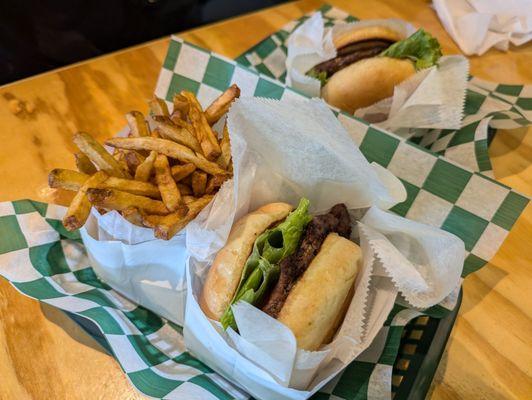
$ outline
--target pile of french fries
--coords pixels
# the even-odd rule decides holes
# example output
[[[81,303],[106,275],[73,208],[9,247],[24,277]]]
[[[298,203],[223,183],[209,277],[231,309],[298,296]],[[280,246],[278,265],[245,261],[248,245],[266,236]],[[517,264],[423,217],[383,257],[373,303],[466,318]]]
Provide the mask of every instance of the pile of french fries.
[[[74,230],[84,226],[93,205],[101,214],[111,210],[118,210],[124,218],[136,225],[153,228],[155,237],[168,240],[181,230],[209,203],[224,181],[232,177],[232,165],[229,136],[226,124],[220,139],[212,127],[228,110],[231,104],[240,94],[240,89],[234,84],[204,110],[193,93],[184,91],[174,96],[173,103],[174,107],[171,115],[164,100],[154,98],[149,102],[150,114],[147,121],[143,114],[135,110],[125,115],[130,131],[128,137],[108,139],[105,144],[114,148],[113,155],[109,152],[89,134],[81,132],[75,134],[73,140],[79,151],[75,156],[77,170],[55,169],[49,173],[49,187],[77,191],[62,222],[67,230]]]

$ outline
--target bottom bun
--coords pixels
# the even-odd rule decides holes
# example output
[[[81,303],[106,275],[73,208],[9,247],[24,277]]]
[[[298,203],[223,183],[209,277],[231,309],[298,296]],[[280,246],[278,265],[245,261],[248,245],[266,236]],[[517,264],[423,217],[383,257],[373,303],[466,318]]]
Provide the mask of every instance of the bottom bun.
[[[356,62],[334,74],[322,89],[321,95],[328,103],[345,111],[351,113],[360,108],[366,107],[393,95],[394,87],[406,79],[415,74],[416,71],[413,63],[409,60],[405,60],[386,57],[373,57]]]
[[[278,316],[278,320],[290,328],[296,337],[298,348],[311,351],[318,349],[331,335],[331,329],[336,328],[341,322],[347,308],[345,305],[348,297],[352,292],[352,288],[359,269],[359,263],[362,257],[361,249],[354,243],[332,232],[327,237],[321,247],[319,252],[303,275],[292,289]]]

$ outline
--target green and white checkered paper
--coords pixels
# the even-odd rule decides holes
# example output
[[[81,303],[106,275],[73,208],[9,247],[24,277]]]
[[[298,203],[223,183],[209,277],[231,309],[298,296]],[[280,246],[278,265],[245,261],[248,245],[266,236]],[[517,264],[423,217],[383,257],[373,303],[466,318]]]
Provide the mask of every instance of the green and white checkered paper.
[[[90,320],[98,326],[117,360],[135,387],[145,394],[154,398],[185,399],[193,398],[210,399],[248,398],[246,394],[194,358],[184,347],[181,327],[168,323],[149,311],[130,302],[108,287],[95,276],[78,235],[65,231],[60,222],[65,208],[26,200],[0,203],[0,273],[24,294]],[[529,201],[526,197],[479,174],[466,170],[423,148],[365,124],[345,114],[338,114],[339,119],[349,131],[368,160],[377,162],[390,170],[402,180],[408,192],[408,199],[391,210],[397,214],[437,226],[454,233],[464,240],[468,254],[464,267],[464,276],[481,267],[492,257]],[[233,61],[173,38],[157,84],[156,94],[170,102],[174,93],[186,88],[195,92],[204,105],[233,83],[237,83],[242,88],[242,95],[260,96],[281,99],[303,97],[279,83]],[[319,393],[313,399],[360,399],[389,397],[391,375],[404,325],[421,312],[397,304],[371,347]],[[451,305],[437,305],[426,313],[440,317]]]
[[[514,129],[532,124],[532,85],[504,85],[485,81],[471,77],[468,84],[462,128],[458,130],[414,129],[415,134],[412,141],[468,168],[492,176],[492,168],[488,153],[488,146],[497,129]],[[263,74],[284,82],[286,75],[285,63],[287,50],[286,43],[290,33],[309,17],[311,13],[297,20],[291,22],[241,55],[236,59],[239,63],[253,68]],[[327,27],[340,23],[356,21],[356,18],[339,9],[324,4],[319,10],[322,14]]]

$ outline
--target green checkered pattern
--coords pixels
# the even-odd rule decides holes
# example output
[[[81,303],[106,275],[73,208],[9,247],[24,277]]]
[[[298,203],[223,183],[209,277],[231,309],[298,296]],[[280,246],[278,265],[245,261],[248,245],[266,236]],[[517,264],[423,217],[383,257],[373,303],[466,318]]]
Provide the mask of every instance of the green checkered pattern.
[[[101,282],[94,274],[78,234],[67,232],[59,222],[66,209],[62,207],[25,200],[0,204],[0,274],[24,294],[90,320],[98,326],[116,359],[137,389],[146,395],[158,398],[245,399],[247,395],[190,355],[184,347],[181,327],[168,323],[149,311],[130,302]],[[469,171],[418,145],[405,141],[394,135],[374,128],[346,114],[336,113],[338,118],[350,133],[369,161],[374,161],[387,168],[402,180],[408,192],[407,200],[391,209],[397,214],[440,227],[464,239],[468,253],[464,268],[464,276],[482,267],[495,253],[530,199],[480,174]],[[194,91],[205,106],[233,82],[239,84],[243,96],[258,96],[279,99],[304,97],[280,83],[233,61],[173,38],[157,84],[156,94],[170,102],[174,93],[184,89]],[[396,304],[385,325],[370,348],[313,398],[318,399],[360,399],[388,397],[391,385],[390,380],[404,324],[422,313]],[[455,305],[452,300],[424,311],[427,315],[441,316]],[[384,381],[387,385],[375,385]]]
[[[532,85],[505,85],[488,82],[472,77],[468,84],[462,128],[458,130],[441,130],[411,129],[412,141],[470,169],[492,176],[492,167],[488,153],[488,146],[497,129],[514,129],[532,124]],[[284,82],[286,75],[286,42],[291,32],[307,19],[314,11],[297,20],[291,22],[238,57],[237,62],[252,68],[263,74]],[[318,10],[322,13],[326,27],[341,23],[356,21],[356,18],[343,11],[325,4]]]

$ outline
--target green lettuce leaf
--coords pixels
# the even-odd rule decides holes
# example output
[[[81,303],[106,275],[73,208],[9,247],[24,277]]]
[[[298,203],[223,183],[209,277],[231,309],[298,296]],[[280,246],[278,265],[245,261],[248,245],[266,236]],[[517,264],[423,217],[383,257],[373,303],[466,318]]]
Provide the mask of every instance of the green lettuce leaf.
[[[379,55],[394,58],[407,58],[413,61],[415,64],[416,69],[422,69],[430,67],[437,64],[439,59],[442,55],[440,45],[437,39],[422,29],[420,29],[409,37],[393,44]]]
[[[295,252],[305,228],[312,218],[308,212],[309,200],[302,198],[296,210],[292,211],[283,222],[259,235],[254,244],[252,252],[245,264],[242,277],[233,299],[220,320],[225,330],[230,326],[237,331],[236,322],[230,305],[240,301],[245,301],[254,305],[260,303],[267,291],[277,280],[280,272],[279,263],[286,257]]]
[[[317,71],[313,68],[306,73],[306,75],[319,80],[321,83],[321,87],[325,86],[328,80],[327,72],[325,71]]]

